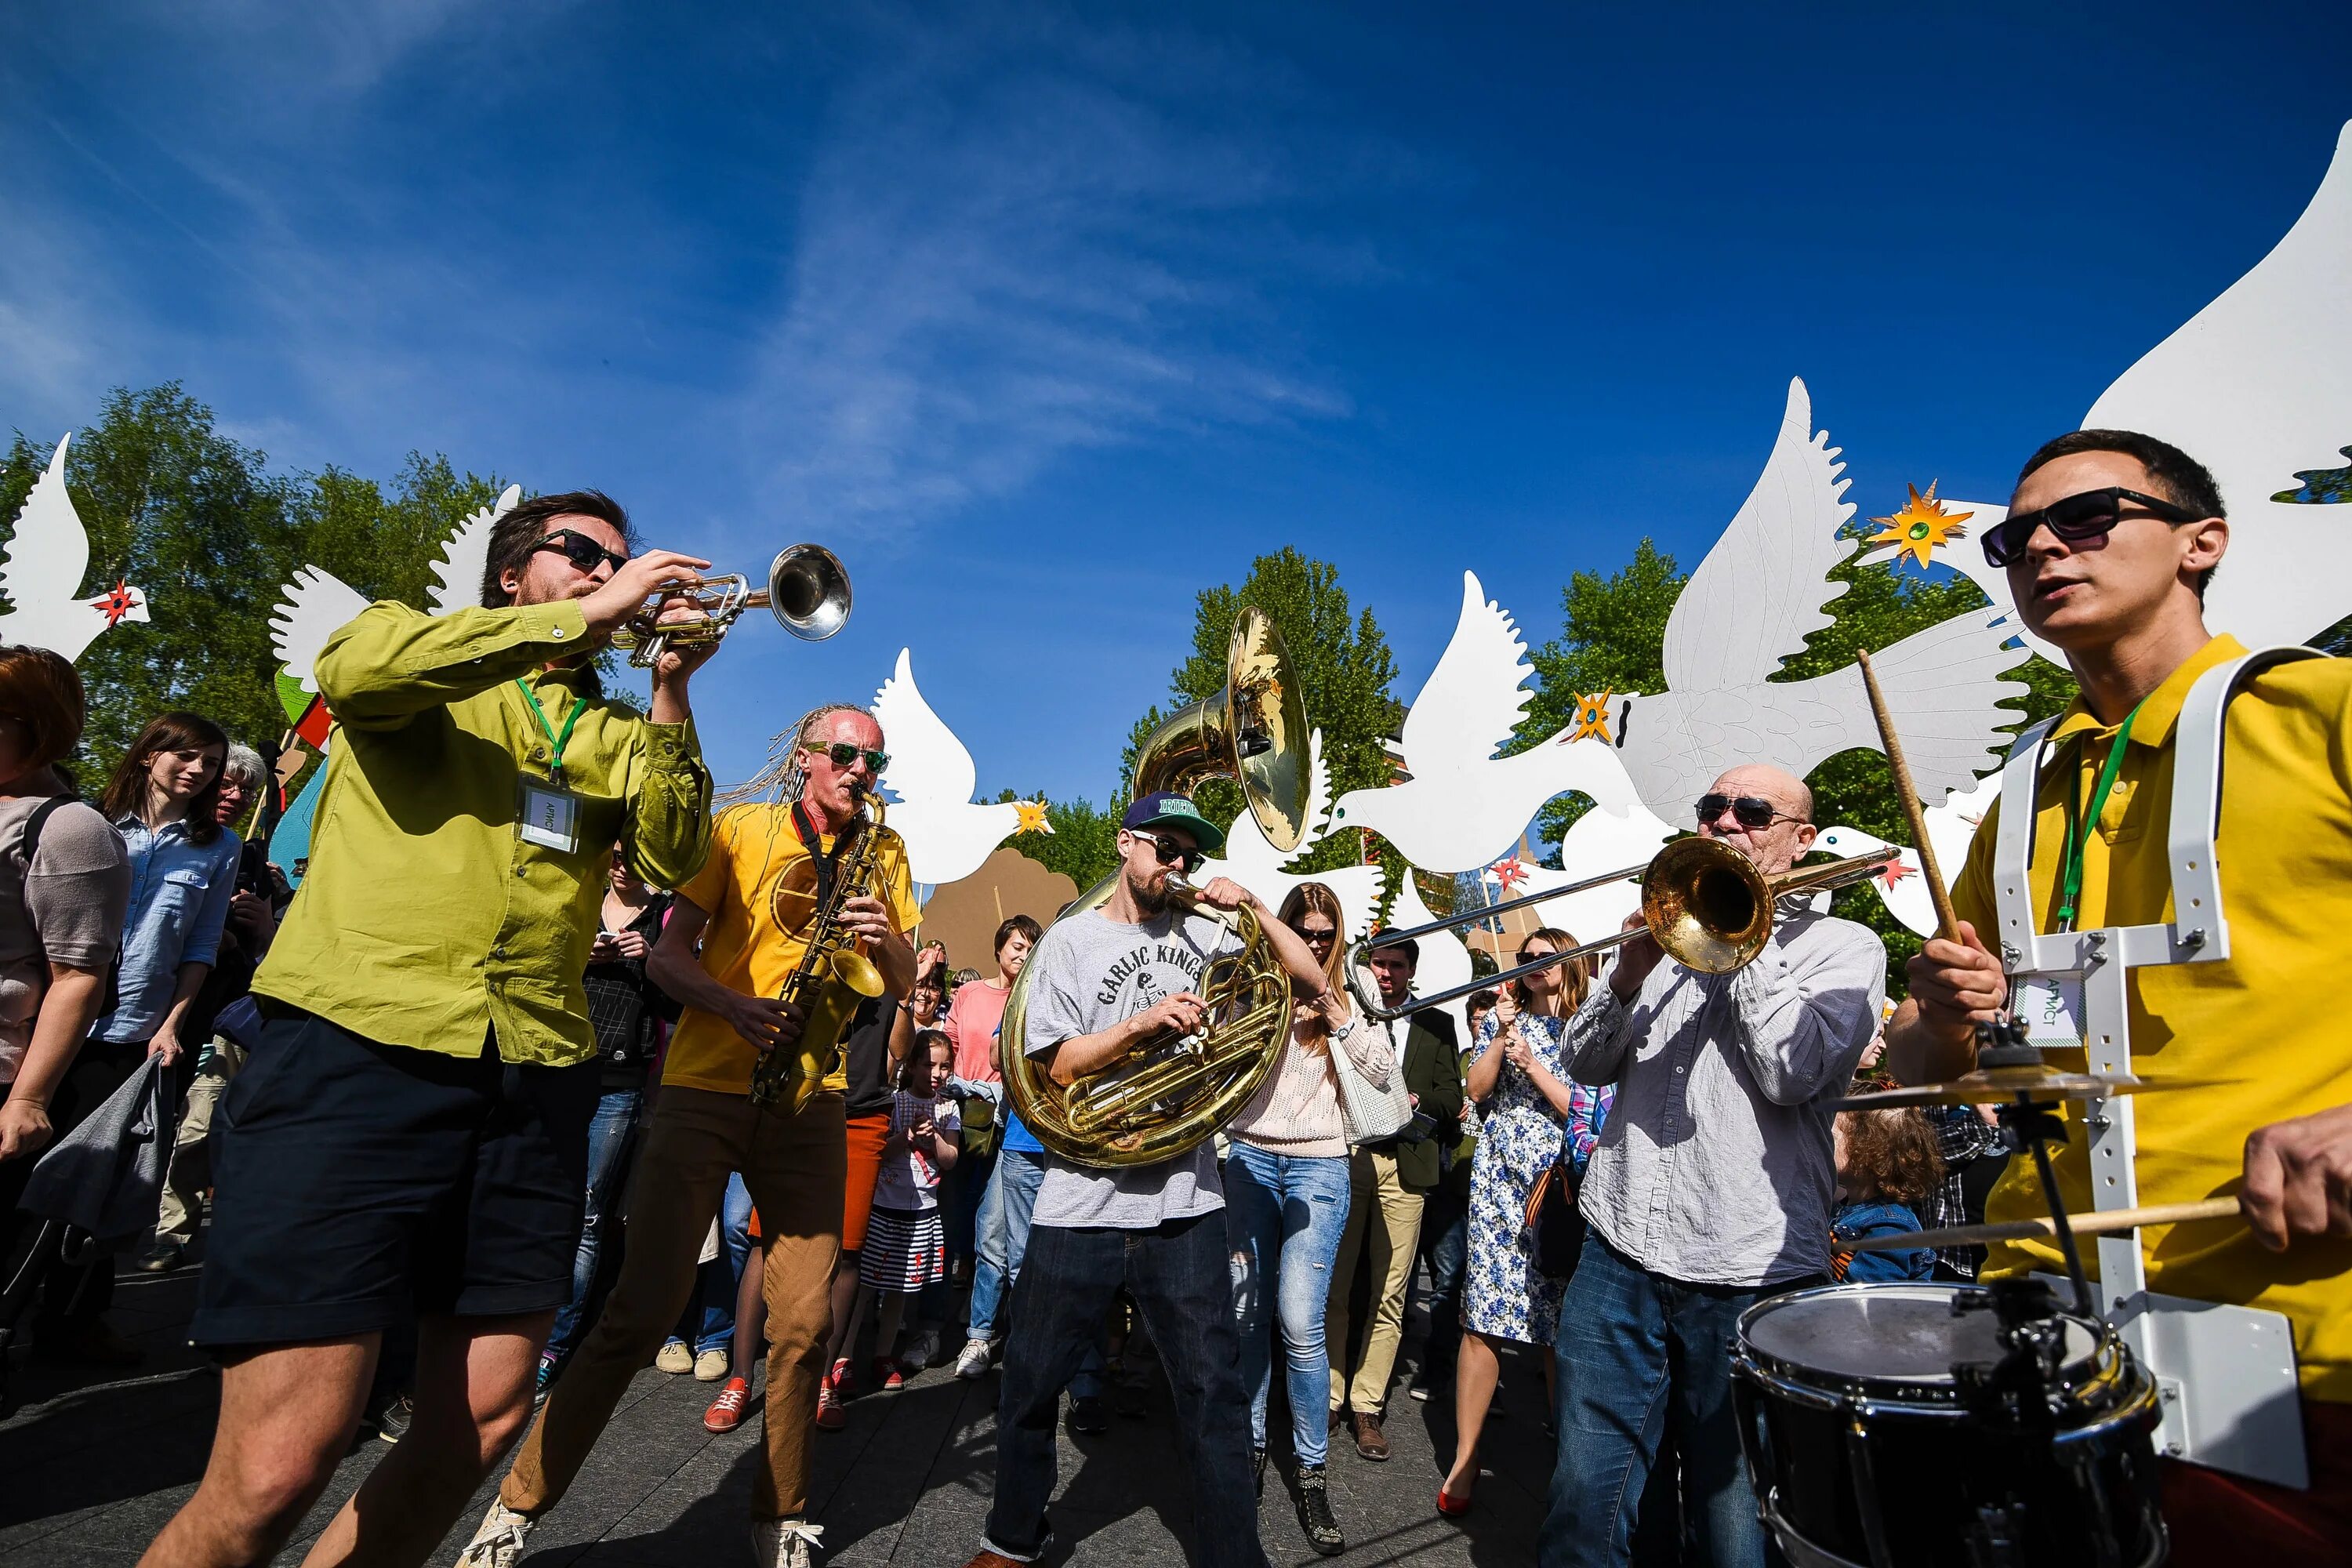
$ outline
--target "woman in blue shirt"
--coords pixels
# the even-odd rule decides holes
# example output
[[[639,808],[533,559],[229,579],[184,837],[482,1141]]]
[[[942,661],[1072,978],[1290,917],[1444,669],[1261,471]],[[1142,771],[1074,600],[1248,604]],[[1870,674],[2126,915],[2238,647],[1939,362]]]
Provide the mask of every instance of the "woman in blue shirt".
[[[229,741],[216,725],[194,713],[165,712],[148,724],[119,763],[99,804],[101,812],[123,839],[132,869],[131,906],[124,934],[116,1006],[93,1027],[93,1042],[121,1047],[142,1046],[169,1068],[183,1053],[179,1030],[217,954],[221,932],[235,892],[242,842],[216,821],[221,775]]]

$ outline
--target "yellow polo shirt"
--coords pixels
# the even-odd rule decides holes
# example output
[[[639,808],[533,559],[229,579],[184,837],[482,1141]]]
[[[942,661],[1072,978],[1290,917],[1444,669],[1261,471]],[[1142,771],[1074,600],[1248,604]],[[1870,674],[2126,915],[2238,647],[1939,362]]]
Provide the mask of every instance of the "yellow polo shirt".
[[[2186,1079],[2207,1086],[2136,1097],[2137,1183],[2142,1204],[2182,1203],[2239,1191],[2246,1137],[2258,1127],[2352,1102],[2352,1026],[2344,999],[2352,928],[2352,659],[2308,659],[2274,667],[2251,679],[2227,710],[2222,799],[2216,850],[2232,954],[2222,962],[2136,968],[2129,985],[2132,1069],[2156,1086]],[[2149,1289],[2188,1299],[2277,1310],[2292,1321],[2303,1388],[2309,1398],[2352,1403],[2352,1240],[2299,1237],[2283,1255],[2264,1250],[2242,1226],[2226,1219],[2142,1230]],[[2172,804],[2175,729],[2184,699],[2200,673],[2246,650],[2232,638],[2217,637],[2168,678],[2140,706],[2114,789],[2086,845],[2078,929],[2153,923],[2172,919],[2167,840]],[[2040,931],[2050,931],[2070,800],[2087,796],[2115,738],[2078,700],[2054,725],[2040,783],[2031,883]],[[1993,858],[2000,802],[1984,818],[1953,895],[1958,913],[1984,935],[1995,931]],[[1988,1220],[2020,1219],[2046,1212],[2030,1161],[2014,1160],[1987,1205]],[[2054,1162],[2069,1213],[2092,1210],[2085,1130],[2074,1125]],[[2054,1240],[1994,1246],[1987,1272],[2063,1271]],[[2053,1063],[2081,1069],[2081,1054],[2059,1051]],[[2085,1243],[2083,1261],[2095,1278],[2096,1249]]]
[[[813,908],[814,866],[793,825],[790,805],[755,802],[724,810],[712,826],[710,853],[698,873],[677,888],[678,894],[709,914],[699,961],[707,974],[743,994],[778,996],[803,955],[806,944],[799,929],[780,926],[773,906],[778,885],[795,890],[800,912]],[[690,1006],[684,1008],[667,1054],[662,1082],[720,1093],[747,1095],[759,1052],[724,1019]],[[879,893],[889,903],[901,931],[912,931],[919,918],[902,842],[890,835],[878,851]],[[824,1088],[846,1089],[845,1066],[825,1079]],[[819,847],[830,853],[834,837],[823,835]]]

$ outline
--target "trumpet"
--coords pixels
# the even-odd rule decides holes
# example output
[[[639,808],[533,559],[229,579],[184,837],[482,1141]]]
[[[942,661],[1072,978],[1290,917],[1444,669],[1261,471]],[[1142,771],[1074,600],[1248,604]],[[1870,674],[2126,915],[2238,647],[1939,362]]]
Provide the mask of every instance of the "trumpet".
[[[1379,932],[1355,943],[1350,952],[1346,983],[1358,1004],[1374,1020],[1384,1021],[1512,982],[1530,973],[1612,950],[1646,932],[1655,939],[1665,953],[1685,967],[1706,973],[1728,973],[1744,967],[1763,951],[1779,900],[1845,887],[1879,873],[1901,853],[1894,847],[1768,876],[1731,845],[1696,837],[1667,844],[1646,866],[1628,868],[1399,931]],[[1638,877],[1643,883],[1643,924],[1428,996],[1414,996],[1398,1009],[1384,1007],[1368,962],[1371,951],[1433,932],[1468,925],[1507,911]]]
[[[754,588],[742,574],[701,579],[650,595],[641,609],[613,636],[613,646],[632,649],[630,663],[648,668],[668,648],[698,648],[719,643],[744,610],[765,607],[786,631],[803,640],[823,640],[835,635],[845,623],[852,608],[851,581],[838,559],[826,548],[804,542],[780,552],[772,563],[764,588]],[[681,595],[691,598],[701,618],[660,624],[657,618],[666,601]]]

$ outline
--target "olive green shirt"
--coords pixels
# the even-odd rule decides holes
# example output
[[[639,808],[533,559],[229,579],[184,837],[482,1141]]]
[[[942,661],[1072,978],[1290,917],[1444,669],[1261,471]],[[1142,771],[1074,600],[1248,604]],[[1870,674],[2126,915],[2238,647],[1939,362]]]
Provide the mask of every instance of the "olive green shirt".
[[[700,868],[709,848],[710,786],[691,724],[656,725],[618,703],[581,697],[582,671],[543,668],[581,649],[590,637],[577,601],[506,608],[469,608],[434,617],[395,602],[375,603],[330,638],[313,668],[334,723],[307,873],[253,987],[259,994],[310,1011],[372,1041],[474,1058],[490,1034],[507,1062],[567,1065],[593,1058],[596,1050],[583,981],[614,844],[627,842],[637,871],[655,887],[673,888]],[[576,851],[524,841],[516,829],[521,782],[549,779],[551,742],[516,680],[526,679],[557,733],[574,701],[589,700],[563,751],[564,786],[581,797]]]

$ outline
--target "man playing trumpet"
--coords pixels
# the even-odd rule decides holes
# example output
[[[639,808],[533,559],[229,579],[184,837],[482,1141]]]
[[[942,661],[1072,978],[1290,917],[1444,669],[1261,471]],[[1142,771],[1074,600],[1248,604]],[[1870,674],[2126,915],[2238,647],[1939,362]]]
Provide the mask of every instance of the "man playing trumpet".
[[[219,1426],[201,1487],[148,1550],[149,1563],[240,1564],[268,1560],[285,1542],[351,1447],[384,1330],[416,1321],[415,1422],[313,1547],[313,1559],[420,1563],[528,1416],[537,1357],[569,1289],[585,1195],[587,1134],[601,1079],[582,980],[607,868],[618,843],[647,881],[667,887],[691,876],[708,851],[709,788],[691,723],[688,680],[709,650],[667,654],[654,664],[649,715],[602,699],[590,659],[658,593],[690,582],[707,563],[666,550],[631,558],[625,513],[601,493],[541,496],[511,510],[493,529],[480,606],[433,617],[394,602],[375,603],[328,639],[315,671],[336,727],[308,875],[254,984],[268,1026],[221,1109],[215,1164],[218,1196],[191,1336],[223,1362]],[[693,618],[686,600],[664,600],[664,622]]]
[[[808,1457],[829,1326],[828,1286],[839,1255],[846,1168],[845,1071],[829,1041],[802,1041],[803,1010],[776,999],[801,962],[814,913],[832,898],[835,868],[866,831],[860,808],[886,763],[881,727],[865,709],[841,703],[818,709],[798,725],[771,773],[788,799],[737,805],[718,817],[708,863],[678,889],[673,912],[648,961],[648,975],[684,1008],[666,1060],[660,1093],[635,1172],[622,1272],[595,1326],[561,1378],[461,1563],[468,1568],[510,1568],[533,1522],[562,1499],[627,1386],[677,1319],[692,1289],[698,1252],[732,1172],[740,1171],[759,1215],[764,1246],[768,1350],[763,1458],[752,1493],[753,1547],[761,1568],[803,1568],[818,1531],[805,1521]],[[878,884],[840,903],[839,924],[880,971],[888,994],[860,1008],[848,1028],[910,1028],[898,1000],[912,990],[916,955],[906,933],[918,920],[903,845],[887,835],[877,847]],[[832,1065],[818,1091],[796,1115],[786,1099],[762,1105],[751,1095],[755,1065],[769,1051],[811,1051]]]

